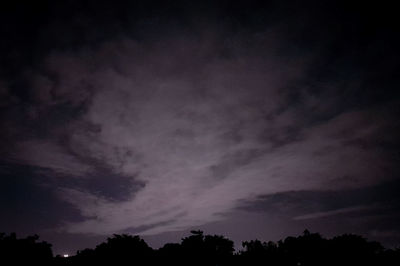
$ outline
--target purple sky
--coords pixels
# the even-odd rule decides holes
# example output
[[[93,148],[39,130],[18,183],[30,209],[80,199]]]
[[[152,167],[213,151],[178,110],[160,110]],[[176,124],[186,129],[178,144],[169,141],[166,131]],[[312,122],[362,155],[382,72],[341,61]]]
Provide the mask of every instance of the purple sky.
[[[92,247],[111,234],[124,232],[141,235],[155,248],[169,241],[177,241],[191,229],[200,228],[209,233],[223,234],[235,240],[237,249],[241,241],[250,239],[277,240],[290,234],[299,234],[306,228],[330,236],[341,233],[358,233],[389,246],[398,245],[400,240],[399,213],[399,110],[397,45],[399,40],[395,33],[390,8],[362,7],[340,4],[322,6],[318,1],[303,4],[270,2],[263,4],[251,1],[236,4],[227,2],[211,5],[175,2],[157,5],[98,1],[63,1],[36,5],[22,2],[8,5],[1,11],[1,33],[5,42],[1,45],[0,106],[0,160],[2,217],[0,231],[28,234],[37,233],[54,244],[55,253],[73,252],[84,247]],[[387,17],[377,22],[374,16],[383,12]]]

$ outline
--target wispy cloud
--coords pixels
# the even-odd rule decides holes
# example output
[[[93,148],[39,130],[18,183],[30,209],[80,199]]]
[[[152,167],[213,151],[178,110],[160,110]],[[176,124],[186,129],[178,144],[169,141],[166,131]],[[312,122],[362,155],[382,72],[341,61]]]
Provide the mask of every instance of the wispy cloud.
[[[354,206],[352,207],[342,208],[334,210],[327,211],[321,212],[317,212],[294,217],[293,219],[296,220],[304,220],[321,218],[326,217],[343,214],[361,211],[373,209],[372,208],[371,206]]]
[[[92,166],[82,162],[72,154],[70,154],[61,146],[51,141],[30,140],[18,143],[9,158],[18,163],[49,169],[57,173],[69,176],[78,176],[82,178],[93,170]]]

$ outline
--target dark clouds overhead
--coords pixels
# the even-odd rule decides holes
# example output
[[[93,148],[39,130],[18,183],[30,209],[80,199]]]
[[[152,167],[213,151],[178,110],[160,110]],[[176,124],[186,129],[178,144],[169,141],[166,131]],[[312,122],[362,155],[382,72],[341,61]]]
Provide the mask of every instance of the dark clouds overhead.
[[[392,243],[398,239],[398,226],[389,226],[398,208],[398,198],[393,192],[382,209],[382,196],[391,188],[383,184],[398,184],[399,144],[398,51],[399,40],[391,6],[368,6],[339,1],[335,3],[305,2],[240,2],[222,1],[217,3],[145,2],[68,1],[32,3],[18,1],[3,5],[1,19],[1,62],[0,85],[2,177],[7,187],[16,187],[15,193],[3,193],[7,213],[13,213],[14,206],[26,206],[13,220],[33,215],[24,209],[36,208],[45,210],[53,222],[36,228],[70,233],[104,235],[129,230],[148,236],[216,223],[234,224],[235,211],[255,212],[261,198],[277,197],[286,212],[285,221],[305,221],[326,216],[339,217],[355,212],[360,224],[368,224],[364,232],[372,237],[388,235]],[[380,228],[372,217],[384,212],[389,229]],[[377,206],[370,216],[359,214],[366,211],[366,206]],[[32,201],[24,200],[26,187],[36,199]],[[286,200],[296,194],[298,207]],[[333,204],[331,195],[342,200],[340,204]],[[255,233],[248,227],[241,236]],[[323,230],[325,222],[321,221],[317,230]],[[270,232],[258,228],[267,238]]]

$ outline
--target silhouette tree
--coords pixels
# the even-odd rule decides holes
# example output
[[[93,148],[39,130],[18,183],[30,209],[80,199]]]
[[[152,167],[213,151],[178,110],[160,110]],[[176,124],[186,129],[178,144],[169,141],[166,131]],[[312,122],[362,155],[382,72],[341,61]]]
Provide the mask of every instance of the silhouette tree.
[[[121,263],[125,263],[119,265],[129,265],[128,261],[141,261],[146,259],[150,259],[153,250],[149,247],[145,241],[138,236],[132,236],[124,234],[122,235],[114,234],[112,238],[107,238],[107,242],[99,245],[95,248],[95,255],[103,261],[115,263],[116,262]]]
[[[257,240],[246,241],[242,243],[244,250],[240,252],[240,254],[243,258],[242,260],[253,265],[261,265],[265,262],[267,254],[266,247],[266,243],[261,242],[260,240],[256,239]]]
[[[11,233],[8,237],[5,233],[0,234],[0,256],[3,261],[11,261],[15,264],[20,264],[33,263],[43,265],[50,265],[52,261],[53,257],[51,248],[51,244],[44,241],[38,243],[39,237],[38,235],[29,236],[25,238],[18,239],[15,233]]]
[[[191,231],[192,235],[188,237],[182,239],[181,246],[187,260],[197,265],[222,265],[226,261],[228,261],[233,254],[234,248],[234,242],[222,236],[214,235],[208,235],[204,236],[202,231]]]
[[[400,265],[400,250],[385,249],[379,243],[370,241],[358,235],[346,234],[329,239],[323,238],[319,233],[311,233],[306,229],[303,234],[295,237],[291,236],[277,242],[262,242],[258,239],[242,242],[243,250],[238,253],[234,254],[234,242],[220,235],[204,235],[202,231],[191,231],[191,235],[182,239],[181,243],[168,243],[158,250],[154,250],[147,245],[145,241],[138,236],[124,235],[114,235],[92,249],[86,249],[78,251],[77,255],[66,258],[59,256],[53,258],[50,244],[46,242],[39,242],[39,237],[35,235],[20,239],[13,233],[9,235],[0,232],[0,265],[26,265],[30,264],[64,266],[89,265],[189,265],[215,266],[232,265],[252,266],[261,265],[278,266],[353,265],[364,265],[389,266]]]
[[[331,258],[332,264],[337,263],[345,264],[374,265],[377,263],[376,259],[378,255],[382,253],[384,249],[379,243],[375,242],[369,242],[364,238],[360,236],[352,234],[345,234],[340,236],[334,237],[330,242],[329,248],[334,251],[334,254],[331,254]]]
[[[183,249],[181,245],[177,243],[167,243],[162,247],[155,252],[155,259],[157,263],[156,265],[160,265],[164,264],[169,265],[185,265],[186,263],[185,261]]]

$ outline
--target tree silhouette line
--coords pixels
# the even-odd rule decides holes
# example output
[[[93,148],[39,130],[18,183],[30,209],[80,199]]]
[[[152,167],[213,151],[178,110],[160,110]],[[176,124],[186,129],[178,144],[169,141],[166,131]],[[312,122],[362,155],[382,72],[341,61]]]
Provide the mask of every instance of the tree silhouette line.
[[[59,255],[54,256],[50,244],[44,241],[39,241],[39,237],[36,235],[18,239],[15,233],[8,234],[0,233],[0,265],[53,265],[57,266],[70,265],[182,265],[203,265],[207,266],[242,265],[280,265],[284,266],[317,265],[326,265],[330,266],[337,265],[400,265],[400,249],[386,249],[380,243],[368,240],[362,236],[351,234],[346,234],[327,239],[323,237],[318,233],[311,233],[306,229],[303,234],[296,237],[290,236],[276,242],[263,242],[258,239],[242,242],[242,250],[235,252],[233,241],[221,235],[206,235],[201,231],[191,231],[191,235],[184,237],[180,243],[168,243],[158,249],[151,248],[143,239],[136,235],[116,234],[97,246],[93,249],[86,249],[78,251],[76,255],[65,258]]]

